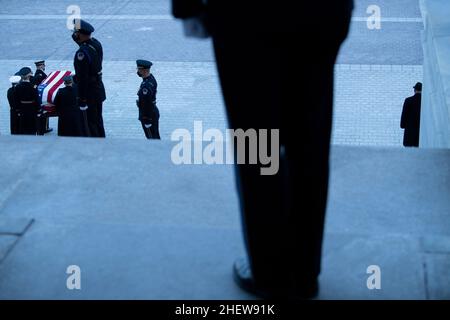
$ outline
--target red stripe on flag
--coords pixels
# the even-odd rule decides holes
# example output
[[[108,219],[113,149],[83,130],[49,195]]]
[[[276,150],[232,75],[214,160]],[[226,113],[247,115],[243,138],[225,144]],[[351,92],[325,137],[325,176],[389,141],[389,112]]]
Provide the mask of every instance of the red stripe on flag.
[[[63,77],[60,78],[57,83],[53,85],[51,89],[49,91],[47,98],[47,102],[51,102],[50,101],[53,103],[52,99],[53,94],[61,85],[61,84],[65,81],[63,80],[66,75],[67,72],[66,72]]]
[[[41,83],[45,84],[49,84],[56,78],[59,73],[59,71],[56,71],[54,72]]]

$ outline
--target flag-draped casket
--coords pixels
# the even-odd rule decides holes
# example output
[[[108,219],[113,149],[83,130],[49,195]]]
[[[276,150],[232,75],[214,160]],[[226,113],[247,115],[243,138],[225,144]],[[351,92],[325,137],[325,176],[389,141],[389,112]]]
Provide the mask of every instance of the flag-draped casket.
[[[71,71],[55,71],[50,73],[47,77],[38,87],[39,99],[40,104],[42,107],[44,112],[50,116],[52,115],[56,115],[56,109],[53,103],[57,93],[60,88],[64,86],[64,77],[71,75]]]

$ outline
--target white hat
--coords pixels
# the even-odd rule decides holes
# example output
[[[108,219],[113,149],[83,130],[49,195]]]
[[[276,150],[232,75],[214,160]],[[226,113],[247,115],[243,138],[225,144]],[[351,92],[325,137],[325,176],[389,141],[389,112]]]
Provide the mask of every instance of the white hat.
[[[21,77],[19,76],[11,76],[9,79],[10,83],[12,84],[16,84],[20,82],[21,81]]]

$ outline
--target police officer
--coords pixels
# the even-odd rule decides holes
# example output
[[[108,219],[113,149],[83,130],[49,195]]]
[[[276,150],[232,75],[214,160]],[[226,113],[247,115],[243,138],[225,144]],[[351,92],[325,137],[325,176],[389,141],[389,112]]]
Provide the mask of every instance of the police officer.
[[[160,139],[159,128],[159,119],[160,115],[156,104],[157,84],[156,80],[150,70],[152,62],[144,60],[137,60],[137,75],[143,79],[138,92],[138,96],[137,105],[139,109],[139,119],[141,122],[145,135],[147,139]]]
[[[82,112],[79,108],[77,102],[77,94],[75,89],[73,86],[73,80],[72,76],[67,76],[63,79],[65,87],[60,89],[57,94],[55,98],[54,103],[57,109],[58,115],[58,136],[67,136],[78,137],[85,136],[85,131],[83,127]]]
[[[33,86],[37,89],[40,84],[47,78],[47,74],[45,72],[45,60],[35,61],[36,71],[34,75],[31,80]],[[51,132],[53,129],[49,127],[49,120],[42,112],[38,114],[38,125],[37,123],[38,129],[38,134],[42,134]]]
[[[28,67],[24,67],[18,72],[21,77],[21,81],[15,88],[14,92],[18,107],[20,115],[20,130],[19,134],[36,135],[37,131],[36,121],[39,110],[40,109],[38,92],[33,86],[31,82],[31,78],[33,74],[31,69]]]
[[[89,126],[91,137],[105,137],[105,133],[102,114],[102,107],[103,103],[106,99],[105,89],[102,80],[102,72],[103,50],[100,42],[90,36],[95,31],[94,27],[84,20],[79,19],[75,19],[74,24],[74,31],[71,38],[80,46],[74,57],[74,66],[76,74],[74,80],[78,89],[78,103],[79,107],[86,110]]]
[[[15,94],[15,88],[19,83],[21,81],[21,77],[17,75],[10,77],[10,81],[12,86],[8,89],[7,94],[8,101],[10,106],[10,129],[11,135],[18,134],[19,134],[20,130],[20,119],[19,106],[16,99]]]

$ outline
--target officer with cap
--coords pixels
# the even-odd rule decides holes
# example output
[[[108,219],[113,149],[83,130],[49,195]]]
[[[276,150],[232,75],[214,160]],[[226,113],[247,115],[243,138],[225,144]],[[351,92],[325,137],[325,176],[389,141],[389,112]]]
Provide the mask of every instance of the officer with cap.
[[[32,82],[35,87],[37,88],[44,80],[47,76],[45,72],[45,60],[35,61],[36,71],[34,77],[32,78]]]
[[[76,90],[73,86],[73,80],[72,76],[67,76],[63,80],[66,87],[59,89],[54,101],[58,114],[58,136],[66,136],[77,137],[86,136],[85,131],[82,112],[78,106],[77,101],[77,95]]]
[[[159,128],[159,118],[160,116],[159,111],[156,105],[157,82],[150,70],[152,62],[144,60],[137,60],[137,75],[143,79],[138,92],[138,96],[137,105],[139,109],[139,119],[141,122],[145,135],[147,139],[160,139]]]
[[[47,78],[47,74],[45,72],[45,60],[40,60],[35,62],[36,70],[35,74],[34,75],[31,80],[31,81],[33,85],[36,90],[40,84]],[[38,115],[38,122],[37,127],[38,125],[37,131],[39,135],[42,135],[49,132],[53,131],[53,129],[49,127],[49,120],[41,111]]]
[[[21,79],[20,75],[15,74],[17,75],[10,77],[10,79],[9,80],[12,86],[8,89],[7,93],[7,97],[10,107],[10,129],[11,135],[19,134],[20,132],[20,119],[19,106],[16,99],[15,94],[15,90],[16,86],[20,83]]]
[[[15,88],[14,92],[18,107],[20,115],[20,134],[36,135],[37,131],[37,115],[40,109],[38,92],[33,86],[31,82],[31,78],[33,74],[31,68],[25,67],[18,72],[21,77],[21,81]]]
[[[74,57],[74,66],[76,74],[74,80],[78,88],[78,104],[81,109],[86,109],[89,125],[90,133],[92,137],[105,137],[105,131],[103,123],[102,111],[103,103],[106,99],[105,89],[102,80],[102,71],[103,51],[101,43],[90,35],[95,31],[94,27],[84,20],[78,19],[74,19],[74,30],[71,38],[80,46]]]

